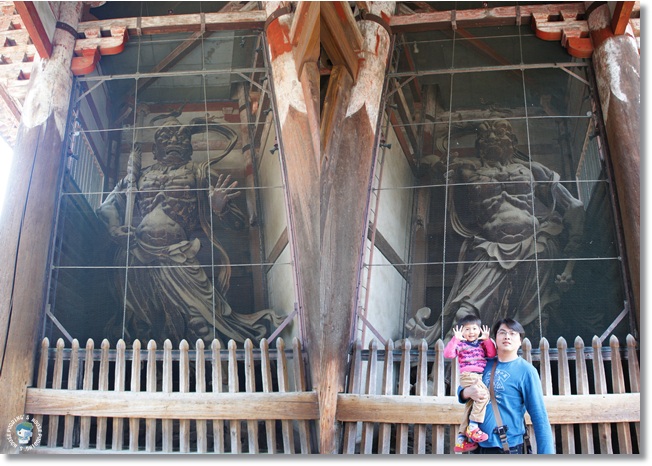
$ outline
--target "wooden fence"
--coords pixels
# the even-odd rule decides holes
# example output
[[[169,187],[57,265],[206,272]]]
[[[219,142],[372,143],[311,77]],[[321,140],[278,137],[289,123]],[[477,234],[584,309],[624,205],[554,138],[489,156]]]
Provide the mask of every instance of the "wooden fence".
[[[338,395],[337,420],[344,423],[342,453],[444,454],[452,452],[457,428],[463,413],[463,405],[458,402],[456,393],[459,377],[457,365],[443,358],[443,342],[438,340],[431,351],[424,341],[413,351],[410,340],[404,340],[397,350],[391,341],[381,350],[374,340],[366,351],[359,342],[354,348],[347,393]],[[539,370],[546,405],[555,438],[557,453],[570,454],[623,454],[640,453],[640,372],[635,338],[628,336],[626,348],[621,349],[617,338],[613,336],[605,349],[597,336],[593,339],[591,348],[586,348],[579,336],[570,350],[563,338],[558,339],[556,351],[550,349],[547,340],[542,338],[538,352],[533,352],[529,340],[524,339],[521,355]],[[526,416],[534,449],[536,444],[528,416]]]
[[[133,453],[137,452],[260,453],[317,453],[318,400],[316,392],[308,391],[304,363],[305,354],[296,338],[290,351],[279,337],[273,350],[264,339],[256,350],[249,340],[240,350],[232,340],[224,350],[216,339],[208,350],[200,340],[192,351],[184,340],[175,351],[167,340],[160,351],[152,340],[144,351],[137,341],[129,351],[121,340],[113,350],[105,339],[98,350],[91,339],[83,350],[75,339],[70,349],[60,339],[52,349],[47,339],[43,341],[36,388],[27,388],[26,414],[34,415],[43,430],[41,445],[33,453]],[[338,394],[336,418],[342,425],[341,453],[422,454],[450,454],[463,409],[455,394],[459,378],[455,361],[444,360],[441,339],[429,350],[424,340],[415,350],[407,339],[396,349],[391,341],[381,350],[374,340],[364,351],[359,342],[353,348],[346,393]],[[588,349],[579,337],[570,349],[563,338],[558,340],[556,349],[551,349],[543,338],[538,351],[532,351],[529,340],[523,341],[522,356],[538,368],[558,454],[628,454],[640,452],[640,374],[636,341],[629,335],[625,349],[614,336],[605,348],[596,336]]]
[[[315,450],[314,428],[318,414],[316,393],[307,390],[303,354],[299,341],[295,338],[292,349],[286,350],[284,341],[279,338],[273,351],[264,339],[256,351],[249,339],[240,351],[232,340],[224,350],[216,339],[208,351],[201,340],[196,341],[196,349],[191,350],[185,339],[175,351],[168,339],[162,351],[158,350],[154,341],[149,342],[145,351],[137,340],[129,351],[121,339],[112,351],[106,339],[97,351],[91,339],[82,350],[75,339],[69,349],[64,348],[64,341],[59,339],[55,349],[50,349],[48,339],[43,340],[36,388],[27,388],[26,413],[33,414],[43,430],[41,445],[33,453],[118,453],[122,452],[311,453]]]

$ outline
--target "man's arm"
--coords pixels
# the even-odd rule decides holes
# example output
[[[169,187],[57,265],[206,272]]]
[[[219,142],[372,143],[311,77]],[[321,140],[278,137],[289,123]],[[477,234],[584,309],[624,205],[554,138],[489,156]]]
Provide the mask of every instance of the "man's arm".
[[[541,381],[535,368],[531,366],[528,372],[528,376],[524,393],[525,406],[528,413],[530,415],[535,434],[537,449],[537,454],[556,454],[552,433],[552,430],[545,406],[541,385]]]

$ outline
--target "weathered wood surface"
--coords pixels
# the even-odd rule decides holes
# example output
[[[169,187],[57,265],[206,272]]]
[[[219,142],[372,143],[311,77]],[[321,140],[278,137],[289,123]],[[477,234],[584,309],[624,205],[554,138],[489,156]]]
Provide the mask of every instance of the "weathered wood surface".
[[[265,11],[261,10],[232,12],[220,13],[205,13],[178,15],[125,18],[82,22],[76,29],[84,38],[86,30],[99,30],[103,32],[110,32],[111,28],[120,27],[126,27],[129,36],[134,36],[186,32],[196,32],[205,27],[205,31],[263,29],[267,16]]]
[[[563,10],[569,15],[573,13],[582,15],[585,11],[584,3],[579,2],[571,3],[528,5],[463,10],[436,11],[391,17],[389,23],[392,32],[397,34],[407,32],[461,28],[496,26],[509,26],[517,24],[529,24],[534,13],[546,14],[556,16]]]
[[[46,446],[50,452],[62,447],[71,452],[76,450],[73,439],[66,433],[61,444],[55,441],[59,417],[64,415],[65,432],[81,417],[79,450],[137,451],[138,426],[131,422],[144,420],[146,439],[145,451],[210,452],[205,425],[210,419],[214,424],[214,452],[275,453],[277,425],[281,434],[284,453],[312,453],[311,426],[320,416],[317,392],[306,390],[302,348],[297,338],[292,344],[294,391],[290,391],[285,343],[281,338],[276,341],[277,392],[273,391],[269,343],[263,339],[258,355],[250,342],[244,345],[244,358],[237,355],[235,341],[222,353],[220,343],[214,339],[207,365],[202,343],[197,344],[198,351],[190,351],[185,341],[180,344],[178,353],[173,358],[170,343],[165,343],[163,353],[157,353],[153,341],[148,345],[147,386],[142,392],[138,381],[125,388],[126,364],[129,359],[121,342],[110,352],[106,339],[98,352],[90,339],[84,352],[75,343],[70,351],[65,350],[61,338],[51,352],[46,338],[43,342],[37,388],[27,388],[27,411],[50,423]],[[446,365],[443,356],[443,342],[439,339],[430,354],[424,340],[414,350],[408,340],[402,341],[396,351],[390,340],[381,352],[373,339],[366,351],[358,341],[353,349],[348,391],[337,395],[336,421],[344,426],[342,453],[388,453],[443,454],[452,450],[454,435],[465,408],[455,395],[459,377],[456,364]],[[551,424],[561,429],[556,442],[564,454],[594,454],[593,429],[596,425],[601,437],[598,453],[636,453],[631,422],[636,428],[636,447],[640,448],[640,379],[636,341],[628,336],[626,352],[613,336],[607,350],[596,336],[589,351],[578,337],[575,342],[576,393],[572,393],[569,360],[565,339],[558,339],[556,358],[552,358],[547,340],[542,340],[539,353],[534,354],[528,339],[523,342],[522,357],[538,367],[543,385],[549,385],[544,399]],[[156,422],[170,421],[173,440],[156,440]],[[590,394],[586,366],[586,360],[592,360],[595,390]],[[128,420],[130,448],[122,445],[122,420]],[[100,432],[92,449],[88,438],[92,419]],[[100,426],[110,418],[113,431],[111,446],[106,445],[107,431]],[[81,358],[85,359],[82,390],[77,386]],[[104,381],[108,368],[113,367],[114,381],[110,388]],[[213,392],[206,392],[206,369],[210,367]],[[93,389],[94,359],[99,362],[97,389]],[[630,392],[626,389],[623,357],[627,360]],[[228,380],[222,380],[222,360],[228,361]],[[140,365],[140,348],[138,344],[130,359]],[[612,392],[606,388],[606,367],[610,367]],[[223,425],[229,420],[229,441],[225,446]],[[574,428],[580,425],[580,445],[575,445]],[[190,381],[191,361],[195,363],[196,382]],[[450,393],[446,394],[446,371],[450,368]],[[197,436],[190,435],[188,424],[195,421]],[[558,372],[557,389],[551,375],[554,364]],[[432,430],[431,446],[426,443],[426,427]],[[378,368],[383,363],[382,384],[378,384]],[[157,380],[157,363],[163,368],[162,380]],[[140,380],[140,370],[131,368],[131,375]],[[47,370],[50,357],[53,361],[50,377]],[[253,383],[258,374],[263,388]],[[244,380],[238,373],[238,366],[244,368]],[[531,429],[529,414],[525,419]],[[612,425],[616,435],[611,439]]]
[[[175,350],[167,339],[159,352],[154,341],[148,342],[146,354],[136,342],[131,350],[126,350],[124,341],[119,340],[114,350],[110,349],[108,340],[103,340],[100,352],[95,350],[93,341],[89,340],[83,352],[75,340],[71,350],[66,350],[63,339],[58,339],[55,350],[50,350],[48,339],[43,340],[37,388],[28,388],[26,411],[49,423],[43,444],[54,451],[62,446],[65,450],[155,452],[276,453],[276,428],[282,429],[284,453],[311,453],[313,444],[311,427],[319,416],[317,394],[307,390],[303,350],[298,339],[294,338],[292,352],[292,378],[288,377],[288,364],[284,341],[279,338],[276,342],[278,392],[274,390],[269,343],[263,338],[257,351],[249,339],[240,350],[232,339],[223,351],[219,340],[214,340],[209,352],[205,351],[203,341],[199,340],[194,351],[184,339]],[[65,418],[63,443],[58,436],[61,415]],[[80,438],[77,446],[73,434],[75,422],[79,422]],[[145,446],[139,445],[139,437],[144,432]],[[213,422],[212,433],[207,428],[207,421]],[[78,387],[78,377],[83,377],[83,387]],[[213,385],[211,392],[206,389],[207,380]],[[83,358],[85,362],[82,374],[79,361]],[[48,374],[48,367],[50,358],[54,362]],[[300,442],[295,451],[295,434]],[[141,361],[147,354],[146,367]],[[145,384],[141,391],[141,374]],[[129,445],[122,445],[128,436]],[[94,371],[96,361],[100,369]],[[94,442],[89,436],[94,431]],[[258,431],[264,425],[265,432]]]
[[[338,399],[337,419],[343,422],[360,421],[385,423],[428,424],[455,424],[462,416],[464,407],[455,396],[433,397],[434,396],[339,394]],[[629,393],[625,394],[555,395],[543,397],[545,402],[551,424],[576,424],[580,422],[602,423],[621,422],[640,422],[640,394]],[[531,422],[526,414],[526,422]]]

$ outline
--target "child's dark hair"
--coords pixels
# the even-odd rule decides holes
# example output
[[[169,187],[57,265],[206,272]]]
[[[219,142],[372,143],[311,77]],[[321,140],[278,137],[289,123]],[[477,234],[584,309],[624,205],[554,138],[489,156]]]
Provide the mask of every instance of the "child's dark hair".
[[[457,325],[459,326],[463,326],[469,324],[477,324],[479,327],[481,324],[481,319],[477,316],[473,314],[467,314],[458,320]]]
[[[511,330],[512,330],[520,334],[521,341],[523,341],[525,337],[525,332],[523,326],[517,321],[513,319],[509,318],[505,318],[496,322],[493,326],[491,333],[495,338],[497,332],[501,325],[503,324]]]

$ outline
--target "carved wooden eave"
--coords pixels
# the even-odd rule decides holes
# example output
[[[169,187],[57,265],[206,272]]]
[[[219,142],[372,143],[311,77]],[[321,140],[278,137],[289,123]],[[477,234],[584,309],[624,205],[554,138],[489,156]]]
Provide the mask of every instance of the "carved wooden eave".
[[[432,2],[398,2],[397,14],[388,19],[388,26],[393,34],[408,32],[449,29],[463,32],[468,27],[531,24],[540,39],[560,41],[572,56],[586,58],[593,50],[588,33],[585,2],[541,4],[453,11],[435,11],[437,4]],[[195,33],[184,46],[189,51],[202,35],[221,30],[263,29],[267,18],[266,11],[258,9],[257,2],[231,2],[219,12],[213,13],[131,18],[81,22],[77,30],[78,36],[72,68],[75,75],[82,75],[92,72],[103,55],[120,53],[131,36],[184,32]],[[47,39],[42,32],[27,32],[31,28],[38,31],[33,12],[23,18],[14,4],[26,5],[33,2],[0,2],[0,38],[3,42],[0,59],[0,133],[12,146],[20,117],[34,57],[43,55],[37,48],[47,49]],[[291,2],[296,10],[292,33],[295,58],[299,73],[304,62],[315,60],[317,39],[333,64],[344,65],[355,81],[359,64],[358,54],[361,44],[361,36],[349,2],[319,2],[318,13],[313,2]],[[631,33],[640,44],[640,2],[615,2],[612,26],[613,34]],[[369,2],[355,2],[356,12],[369,11]],[[417,81],[409,83],[415,96],[421,96]],[[402,108],[399,112],[403,118],[409,111]],[[162,62],[160,72],[171,65]],[[165,57],[171,62],[177,57]],[[181,56],[184,50],[175,51]]]
[[[560,41],[571,56],[582,58],[590,58],[593,49],[586,19],[586,2],[540,4],[467,10],[436,11],[429,2],[407,2],[419,7],[418,12],[405,7],[399,9],[399,15],[391,17],[390,28],[393,33],[417,32],[431,30],[462,29],[474,27],[500,26],[530,24],[539,38],[545,40]],[[640,2],[620,1],[615,3],[615,9],[613,15],[612,29],[614,34],[624,34],[629,23],[632,33],[640,44]]]

